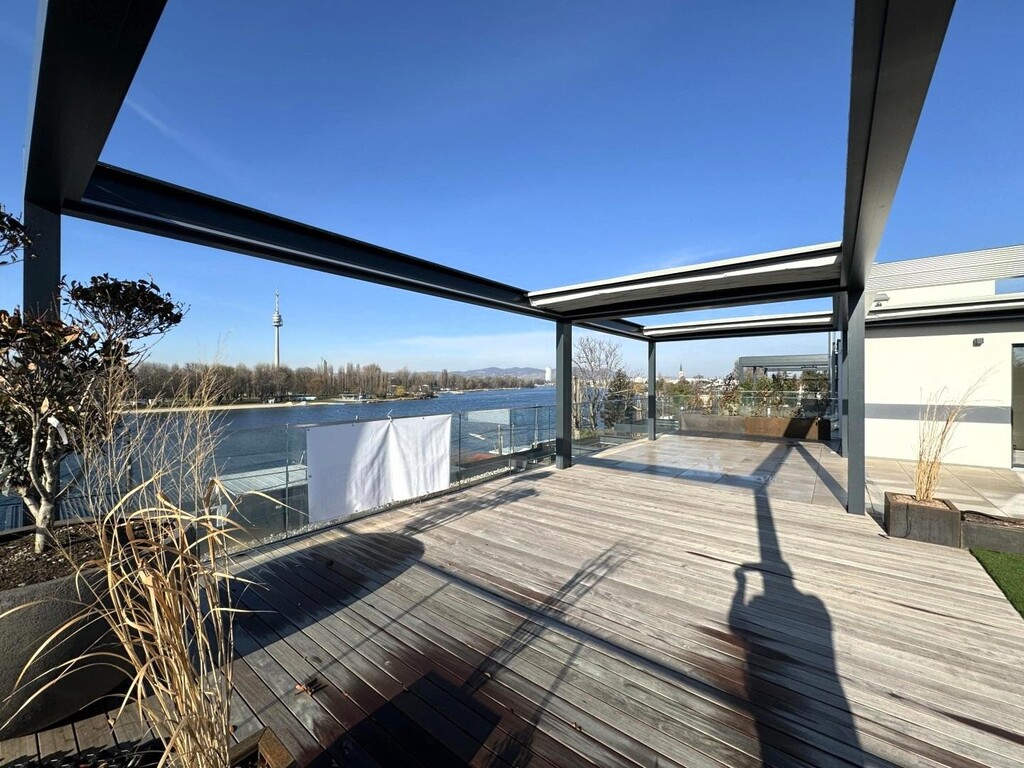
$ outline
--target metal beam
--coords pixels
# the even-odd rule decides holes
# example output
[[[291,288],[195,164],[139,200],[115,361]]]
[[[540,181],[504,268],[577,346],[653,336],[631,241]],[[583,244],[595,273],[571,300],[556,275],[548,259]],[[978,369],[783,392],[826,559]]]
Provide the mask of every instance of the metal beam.
[[[572,466],[572,324],[559,321],[556,325],[556,411],[555,415],[556,437],[556,467],[561,470]]]
[[[849,444],[848,433],[849,420],[848,415],[847,382],[847,343],[849,335],[849,323],[847,294],[843,293],[839,298],[838,305],[840,325],[840,335],[838,341],[837,368],[837,380],[836,384],[838,403],[837,409],[840,423],[840,452],[844,457],[848,457]]]
[[[560,314],[578,324],[609,318],[651,315],[791,301],[830,297],[840,290],[839,279],[832,279],[787,285],[761,286],[751,286],[739,291],[733,290],[711,291],[664,298],[641,299],[576,310],[563,310]]]
[[[736,365],[740,368],[761,368],[767,370],[784,371],[827,370],[829,363],[829,356],[824,354],[805,354],[803,355],[776,355],[742,356],[737,359]]]
[[[32,313],[56,312],[59,305],[59,284],[61,275],[60,216],[65,200],[77,199],[85,188],[95,166],[163,10],[166,0],[39,0],[40,25],[36,46],[25,170],[25,221],[32,239],[23,267],[23,308]]]
[[[654,441],[657,436],[656,432],[657,420],[657,376],[656,353],[656,342],[648,341],[648,371],[647,394],[647,417],[648,439]]]
[[[24,215],[24,222],[31,244],[26,248],[23,270],[23,299],[22,306],[26,313],[40,317],[48,315],[55,316],[59,314],[59,289],[61,278],[61,213],[26,200]]]
[[[855,12],[846,188],[842,250],[842,286],[857,292],[864,290],[886,223],[928,90],[954,5],[954,0],[857,0]]]
[[[164,8],[166,0],[40,0],[40,12],[43,16],[37,48],[25,178],[25,199],[58,212],[66,200],[77,200],[85,189]]]
[[[555,321],[562,315],[532,306],[521,289],[261,211],[112,166],[99,164],[81,199],[66,203],[65,212],[77,217],[211,247],[436,296]],[[587,329],[643,340],[642,326],[627,320],[613,318],[585,323]]]
[[[948,325],[960,325],[1004,321],[1019,321],[1024,315],[1024,293],[998,294],[974,299],[949,300],[941,303],[929,304],[912,304],[872,309],[867,316],[867,327],[871,329],[910,326],[914,327]]]
[[[840,242],[831,242],[681,267],[642,273],[530,292],[529,297],[533,305],[580,320],[770,302],[784,299],[811,298],[829,295],[840,290]]]
[[[644,327],[645,335],[658,341],[676,341],[792,334],[823,333],[835,329],[836,316],[834,312],[825,311],[724,318]]]

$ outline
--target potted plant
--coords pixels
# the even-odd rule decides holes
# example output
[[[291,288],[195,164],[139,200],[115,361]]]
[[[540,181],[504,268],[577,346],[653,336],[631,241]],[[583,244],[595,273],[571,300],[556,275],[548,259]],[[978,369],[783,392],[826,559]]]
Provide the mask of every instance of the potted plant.
[[[77,711],[98,693],[105,693],[118,679],[108,671],[81,666],[58,686],[48,686],[54,669],[66,669],[67,662],[102,639],[98,626],[87,627],[51,646],[46,654],[35,656],[41,638],[71,618],[92,597],[92,578],[75,579],[66,557],[88,560],[91,544],[80,527],[61,527],[61,541],[54,540],[54,522],[59,503],[72,504],[69,464],[78,472],[93,448],[103,444],[123,405],[116,382],[122,380],[141,356],[140,342],[170,329],[182,319],[182,309],[149,280],[123,281],[103,275],[83,284],[73,282],[62,287],[67,314],[39,317],[15,311],[0,311],[0,492],[19,496],[33,520],[32,529],[0,547],[0,570],[9,589],[0,592],[0,644],[7,650],[0,663],[0,738],[43,727]],[[0,254],[9,258],[29,240],[18,219],[4,213],[0,218]],[[43,688],[48,691],[26,703],[32,693]]]
[[[218,510],[215,460],[216,430],[210,405],[215,400],[209,370],[191,400],[173,414],[140,416],[112,439],[115,448],[96,457],[82,479],[92,496],[98,499],[94,526],[100,552],[94,560],[79,565],[79,573],[101,572],[106,594],[77,619],[84,624],[97,618],[116,638],[132,677],[114,720],[129,706],[137,709],[143,720],[158,725],[155,735],[163,744],[162,764],[203,767],[226,766],[229,758],[232,633],[232,580],[226,555],[237,526]],[[106,661],[97,653],[95,662]]]
[[[942,465],[949,448],[950,441],[970,399],[983,379],[979,380],[954,402],[945,400],[946,389],[940,390],[929,398],[919,421],[918,453],[915,471],[913,494],[885,492],[883,523],[887,535],[956,547],[961,547],[961,512],[948,500],[935,498]]]
[[[108,413],[117,426],[103,429],[107,444],[90,454],[78,482],[93,501],[91,526],[99,554],[76,567],[76,579],[90,582],[92,598],[40,643],[30,663],[84,628],[96,623],[115,639],[109,646],[86,648],[72,663],[120,669],[129,681],[117,704],[108,705],[113,726],[129,707],[154,728],[135,748],[133,765],[193,768],[291,768],[295,762],[273,732],[265,728],[232,747],[231,715],[233,630],[237,584],[249,582],[230,573],[229,548],[240,541],[236,502],[217,479],[215,405],[219,400],[215,366],[198,369],[198,377],[181,385],[171,413],[137,414],[129,421]],[[71,663],[55,670],[56,677],[30,694],[29,703],[66,675]],[[114,386],[127,393],[134,389],[129,375],[114,378]]]

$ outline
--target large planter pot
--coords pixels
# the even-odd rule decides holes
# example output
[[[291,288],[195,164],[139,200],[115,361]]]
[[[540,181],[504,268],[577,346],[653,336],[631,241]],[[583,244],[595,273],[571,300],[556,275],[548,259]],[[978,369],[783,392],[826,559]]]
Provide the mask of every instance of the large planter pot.
[[[960,548],[962,536],[961,513],[952,503],[945,500],[936,500],[941,506],[922,503],[907,495],[886,492],[884,496],[884,528],[889,537],[902,538]]]
[[[113,651],[118,647],[104,622],[97,620],[76,625],[74,632],[67,632],[30,666],[18,692],[9,697],[26,664],[43,642],[65,623],[81,613],[84,604],[92,604],[96,592],[105,582],[98,571],[79,581],[73,576],[0,592],[0,615],[17,606],[26,606],[0,619],[0,740],[42,730],[75,714],[126,681],[125,674],[106,664],[96,665],[95,661],[75,664],[61,679],[18,711],[32,695],[59,676],[57,670],[67,663],[86,654],[105,649]]]

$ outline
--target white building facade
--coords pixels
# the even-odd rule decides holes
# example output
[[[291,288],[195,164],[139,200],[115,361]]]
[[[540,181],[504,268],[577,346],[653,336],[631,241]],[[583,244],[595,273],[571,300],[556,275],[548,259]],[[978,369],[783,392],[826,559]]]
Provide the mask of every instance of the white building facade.
[[[865,358],[866,456],[916,460],[918,450],[920,418],[930,400],[953,404],[970,391],[966,407],[952,437],[945,461],[950,463],[998,468],[1024,464],[1024,323],[1019,319],[987,319],[964,311],[962,319],[947,316],[941,324],[932,320],[885,328],[870,321],[878,315],[923,306],[961,307],[974,299],[990,301],[996,297],[995,280],[960,284],[886,291],[877,295],[866,327]]]

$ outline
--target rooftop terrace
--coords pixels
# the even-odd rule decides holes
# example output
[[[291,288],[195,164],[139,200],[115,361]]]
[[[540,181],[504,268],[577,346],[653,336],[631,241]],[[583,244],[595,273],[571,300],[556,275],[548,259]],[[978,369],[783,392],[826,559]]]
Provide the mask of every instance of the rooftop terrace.
[[[669,435],[595,455],[564,471],[537,470],[250,552],[239,559],[239,568],[268,587],[248,592],[244,600],[254,610],[237,628],[235,738],[270,724],[303,765],[587,765],[789,766],[906,765],[1010,766],[1024,763],[1024,685],[1018,665],[1024,646],[1021,620],[970,553],[884,537],[870,516],[850,516],[828,498],[843,491],[828,447],[792,441],[767,443],[730,466],[701,469],[715,445],[709,439]],[[67,761],[143,736],[141,725],[122,719],[110,729],[103,714],[88,721],[0,745],[4,766],[61,754]],[[810,500],[785,497],[801,490],[785,473],[802,473],[801,464],[821,470]]]

